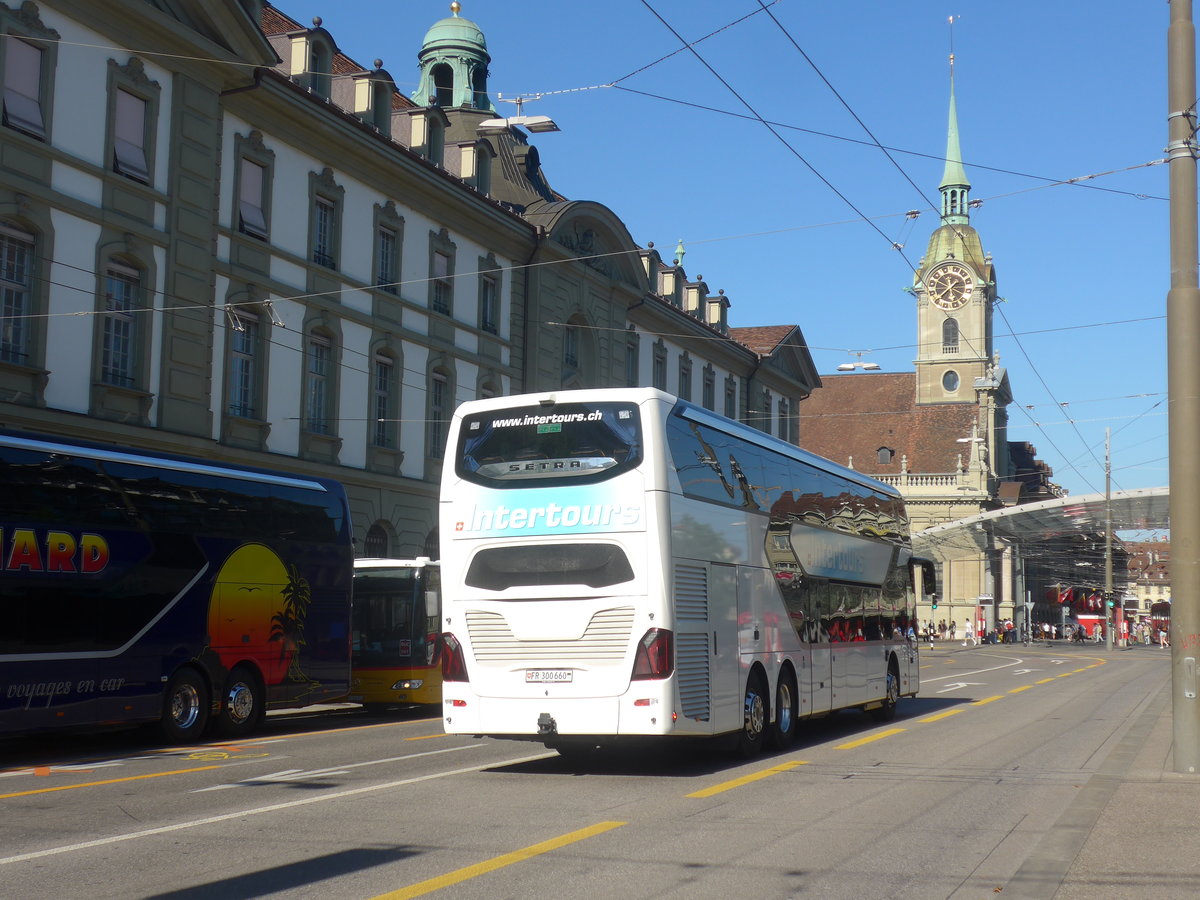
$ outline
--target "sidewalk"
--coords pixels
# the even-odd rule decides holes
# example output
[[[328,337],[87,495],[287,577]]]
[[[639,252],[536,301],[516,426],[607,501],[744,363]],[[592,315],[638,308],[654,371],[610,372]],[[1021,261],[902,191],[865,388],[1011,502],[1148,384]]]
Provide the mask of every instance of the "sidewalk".
[[[1037,849],[1024,863],[1002,892],[1006,900],[1090,900],[1131,897],[1140,900],[1183,900],[1200,894],[1200,776],[1174,773],[1171,686],[1169,678],[1159,691],[1146,699],[1130,726]]]

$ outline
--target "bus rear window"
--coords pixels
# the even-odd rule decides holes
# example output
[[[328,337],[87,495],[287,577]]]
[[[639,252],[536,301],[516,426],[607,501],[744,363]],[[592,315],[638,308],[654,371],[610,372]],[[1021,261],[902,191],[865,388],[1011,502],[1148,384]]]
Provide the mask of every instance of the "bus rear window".
[[[565,403],[552,406],[530,406],[469,415],[462,421],[456,466],[459,477],[493,487],[528,487],[568,480],[583,482],[602,480],[639,464],[642,455],[639,413],[635,403],[598,402],[594,403]]]
[[[626,555],[620,547],[606,544],[547,544],[485,549],[473,557],[465,579],[467,585],[488,590],[500,591],[517,586],[585,585],[592,588],[604,587],[632,580],[634,573]]]

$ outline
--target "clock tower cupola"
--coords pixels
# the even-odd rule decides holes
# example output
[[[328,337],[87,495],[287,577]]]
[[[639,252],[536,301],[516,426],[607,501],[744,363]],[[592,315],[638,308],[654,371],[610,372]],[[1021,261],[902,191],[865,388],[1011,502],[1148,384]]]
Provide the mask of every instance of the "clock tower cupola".
[[[940,225],[932,235],[914,278],[912,289],[917,301],[918,336],[916,402],[922,404],[978,402],[977,389],[995,376],[992,334],[992,314],[995,297],[995,272],[990,255],[984,254],[978,233],[970,223],[970,185],[961,156],[952,59],[951,54],[950,99],[945,165],[939,190],[941,195]]]

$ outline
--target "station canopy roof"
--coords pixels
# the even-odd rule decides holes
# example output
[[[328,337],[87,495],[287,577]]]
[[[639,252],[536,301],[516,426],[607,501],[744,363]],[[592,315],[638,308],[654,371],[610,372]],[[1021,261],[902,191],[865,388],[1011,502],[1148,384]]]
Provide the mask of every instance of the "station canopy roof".
[[[986,512],[948,523],[937,525],[913,534],[914,553],[943,560],[983,551],[989,546],[989,536],[1018,545],[1026,555],[1036,555],[1035,545],[1058,538],[1104,534],[1110,513],[1113,532],[1169,528],[1169,488],[1159,487],[1113,492],[1107,502],[1104,494],[1068,496]]]

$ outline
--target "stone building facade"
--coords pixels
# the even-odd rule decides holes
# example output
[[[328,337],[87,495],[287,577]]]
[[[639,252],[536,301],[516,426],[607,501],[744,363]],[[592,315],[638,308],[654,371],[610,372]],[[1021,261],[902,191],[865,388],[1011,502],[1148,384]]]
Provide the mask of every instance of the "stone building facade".
[[[423,76],[416,98],[402,94],[380,59],[366,67],[343,53],[320,19],[305,26],[261,0],[29,0],[0,6],[4,117],[0,133],[0,253],[4,298],[0,336],[0,426],[336,478],[348,487],[360,554],[436,554],[436,498],[447,425],[456,403],[478,397],[566,387],[664,383],[669,391],[701,393],[711,376],[717,409],[732,385],[735,415],[772,430],[793,429],[796,405],[820,383],[801,339],[770,348],[742,344],[727,322],[728,300],[634,242],[617,215],[597,202],[569,200],[551,189],[526,131],[497,119],[487,92],[489,53],[480,27],[454,13],[411,43]]]

